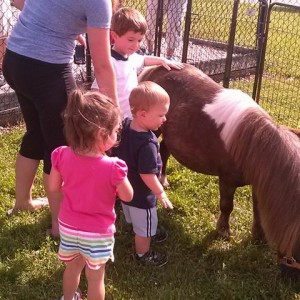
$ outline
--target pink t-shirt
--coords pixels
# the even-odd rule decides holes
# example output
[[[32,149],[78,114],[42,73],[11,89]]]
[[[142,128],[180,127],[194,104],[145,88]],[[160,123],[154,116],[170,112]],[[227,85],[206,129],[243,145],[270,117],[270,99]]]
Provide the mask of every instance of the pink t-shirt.
[[[61,176],[63,181],[62,190],[64,195],[59,214],[59,220],[73,228],[84,231],[100,233],[115,233],[115,224],[116,215],[114,209],[116,194],[116,186],[123,181],[127,174],[127,167],[125,162],[116,157],[101,156],[97,157],[92,157],[75,154],[71,148],[66,146],[63,146],[56,149],[52,152],[52,166],[57,169]]]

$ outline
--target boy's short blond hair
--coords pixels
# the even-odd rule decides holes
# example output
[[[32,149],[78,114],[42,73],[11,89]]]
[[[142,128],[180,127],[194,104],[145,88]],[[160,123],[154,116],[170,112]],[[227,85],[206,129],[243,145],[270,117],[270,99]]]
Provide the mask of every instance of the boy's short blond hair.
[[[170,99],[168,94],[162,87],[155,83],[150,81],[145,81],[138,84],[139,85],[133,89],[131,93],[129,98],[129,102],[131,110],[132,115],[135,116],[138,111],[148,111],[154,106],[158,104],[170,104]]]
[[[121,36],[125,34],[129,31],[138,32],[142,34],[145,34],[147,30],[147,23],[144,16],[137,10],[133,8],[125,7],[123,7],[116,11],[112,18],[111,23],[111,30],[115,32],[118,36]]]

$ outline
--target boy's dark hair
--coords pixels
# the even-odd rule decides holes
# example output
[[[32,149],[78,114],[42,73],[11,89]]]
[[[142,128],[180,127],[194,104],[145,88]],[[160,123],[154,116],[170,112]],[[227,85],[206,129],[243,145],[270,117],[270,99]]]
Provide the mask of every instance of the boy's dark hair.
[[[142,34],[145,34],[147,30],[147,23],[143,15],[137,10],[133,8],[125,7],[123,7],[116,11],[116,12],[113,16],[111,22],[111,30],[115,32],[118,36],[121,36],[125,34],[129,31],[138,32]]]

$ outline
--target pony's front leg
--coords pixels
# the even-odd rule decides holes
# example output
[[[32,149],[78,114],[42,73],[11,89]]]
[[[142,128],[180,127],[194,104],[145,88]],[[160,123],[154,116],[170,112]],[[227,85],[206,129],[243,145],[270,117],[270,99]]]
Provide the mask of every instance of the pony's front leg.
[[[170,153],[163,139],[162,140],[160,143],[160,153],[162,161],[162,171],[160,179],[161,184],[166,188],[169,187],[169,182],[168,184],[167,176],[166,172],[167,162],[170,156]]]
[[[225,183],[220,177],[219,180],[220,202],[220,209],[221,213],[218,219],[217,224],[217,231],[220,236],[226,238],[230,237],[231,234],[230,227],[229,223],[230,215],[233,209],[233,204],[234,194],[236,190],[236,186],[232,186],[227,183]]]
[[[264,242],[266,241],[264,232],[261,225],[260,214],[259,216],[258,206],[257,197],[255,193],[252,188],[252,192],[253,210],[253,214],[252,233],[252,240],[255,242]]]

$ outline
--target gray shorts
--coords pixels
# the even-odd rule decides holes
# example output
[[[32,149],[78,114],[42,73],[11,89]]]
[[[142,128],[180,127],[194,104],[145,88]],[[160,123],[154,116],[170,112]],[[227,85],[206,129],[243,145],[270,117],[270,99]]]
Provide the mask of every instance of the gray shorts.
[[[144,237],[150,237],[155,235],[157,230],[158,221],[157,212],[157,208],[155,207],[148,209],[143,209],[130,206],[123,203],[122,202],[122,206],[126,221],[128,223],[132,224],[134,233],[139,236]]]

